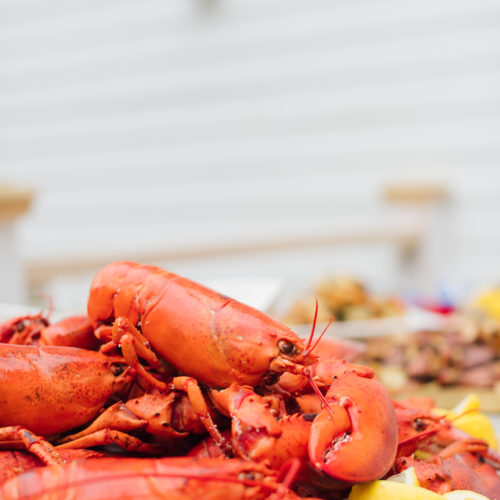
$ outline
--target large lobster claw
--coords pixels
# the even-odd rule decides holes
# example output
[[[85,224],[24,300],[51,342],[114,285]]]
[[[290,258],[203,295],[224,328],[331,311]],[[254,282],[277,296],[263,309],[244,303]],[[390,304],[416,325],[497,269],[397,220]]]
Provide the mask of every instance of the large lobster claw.
[[[316,417],[311,427],[309,442],[309,458],[314,466],[329,476],[345,482],[354,483],[371,481],[384,476],[392,466],[396,455],[398,440],[397,421],[392,401],[384,387],[375,377],[371,369],[337,360],[321,361],[316,367],[316,378],[328,384],[329,388],[325,397],[328,404]]]

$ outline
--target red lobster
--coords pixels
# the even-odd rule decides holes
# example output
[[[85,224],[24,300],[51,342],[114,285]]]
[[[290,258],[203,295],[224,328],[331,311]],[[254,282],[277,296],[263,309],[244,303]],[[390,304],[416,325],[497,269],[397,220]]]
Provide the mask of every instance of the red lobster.
[[[36,469],[13,478],[0,487],[0,500],[100,500],[125,500],[160,499],[185,500],[196,498],[256,500],[262,499],[277,500],[294,500],[299,498],[287,487],[288,473],[283,481],[264,465],[237,459],[220,460],[216,459],[196,459],[189,457],[155,459],[141,458],[110,458],[88,459],[81,462],[74,462],[61,466],[53,466]]]
[[[46,464],[34,454],[24,451],[18,451],[11,450],[7,451],[0,451],[0,484],[17,475],[32,469],[44,466]],[[75,460],[79,460],[93,457],[97,458],[103,456],[103,453],[91,450],[77,449],[79,450],[60,450],[59,454],[64,462],[69,462]]]
[[[148,392],[124,402],[120,401],[104,410],[105,406],[114,399],[125,399],[136,376],[122,358],[77,348],[48,346],[41,347],[0,344],[0,385],[2,389],[0,401],[0,449],[26,448],[37,456],[45,463],[57,463],[64,460],[57,451],[64,449],[86,448],[114,443],[130,451],[155,454],[164,453],[171,448],[173,453],[179,453],[182,448],[181,440],[193,432],[202,433],[206,430],[200,423],[199,413],[192,407],[183,391],[170,391],[166,393]],[[148,443],[129,433],[143,430],[161,440],[158,444]],[[91,422],[90,426],[80,433],[65,438],[58,435]],[[189,391],[194,382],[185,381],[186,377],[177,377],[178,384]],[[208,406],[209,415],[216,420],[223,418]],[[55,450],[51,444],[58,444]]]
[[[156,267],[127,262],[109,264],[97,274],[92,282],[88,302],[88,315],[99,337],[112,340],[112,345],[125,344],[156,366],[160,365],[160,359],[165,360],[183,373],[211,387],[225,388],[234,382],[243,385],[256,386],[271,375],[287,371],[303,373],[306,366],[312,364],[316,359],[297,336],[287,327],[256,310],[182,277]],[[128,360],[133,366],[135,360],[130,356]],[[124,356],[129,356],[129,350],[125,349]]]
[[[49,319],[40,312],[39,314],[30,315],[30,314],[13,318],[0,324],[0,343],[7,343],[27,345],[31,345],[34,339],[39,338],[41,330],[49,325]]]
[[[230,401],[225,407],[231,407],[235,402],[252,400],[248,410],[244,412],[243,404],[238,403],[238,411],[232,411],[232,432],[227,435],[237,456],[259,462],[266,461],[273,468],[278,469],[291,457],[296,457],[304,464],[297,477],[298,484],[307,484],[321,491],[343,490],[353,483],[367,481],[369,477],[389,471],[393,465],[396,452],[398,428],[391,401],[381,384],[375,379],[370,368],[335,360],[325,360],[311,367],[311,373],[318,382],[326,386],[326,399],[335,418],[331,418],[329,411],[322,407],[321,400],[315,395],[313,413],[296,413],[281,416],[279,420],[265,419],[265,404],[252,391],[234,385],[220,393],[209,391],[216,404],[228,394]],[[194,456],[221,456],[220,450],[214,446],[212,439],[207,439],[189,452]],[[367,419],[365,415],[375,415],[376,423]],[[379,450],[375,455],[366,452],[371,449]],[[299,391],[298,381],[294,381],[294,390]],[[240,395],[236,398],[229,390]],[[307,381],[302,379],[303,389]],[[248,418],[242,418],[246,412]]]
[[[317,426],[319,434],[309,452],[314,464],[327,473],[346,481],[368,481],[383,476],[391,466],[396,452],[397,440],[393,404],[386,404],[387,394],[380,385],[376,386],[377,394],[386,394],[381,404],[371,405],[371,381],[367,389],[357,388],[361,379],[370,380],[372,376],[343,366],[328,377],[325,384],[334,386],[327,396],[329,404],[314,383],[309,366],[317,360],[311,352],[311,337],[306,346],[290,329],[256,310],[191,281],[156,267],[127,262],[113,263],[101,270],[92,281],[88,303],[88,315],[98,337],[107,343],[103,350],[108,350],[120,345],[125,359],[141,376],[160,389],[168,391],[168,386],[152,377],[138,361],[137,356],[143,358],[154,368],[161,370],[165,360],[181,372],[213,388],[226,388],[234,383],[254,387],[274,382],[279,374],[286,372],[302,375],[308,379],[325,406],[326,415],[320,417]],[[363,450],[367,471],[349,469],[344,478],[341,455],[349,456],[363,448],[363,442],[371,451]],[[205,404],[201,395],[190,395],[193,406],[200,408]],[[205,419],[207,429],[216,440],[218,432],[210,421]],[[379,454],[379,445],[385,450],[381,458],[371,463],[371,459]],[[342,436],[342,453],[335,459],[340,442]],[[383,437],[372,444],[372,437],[381,433]],[[325,451],[328,455],[325,463]]]
[[[410,467],[414,468],[421,486],[441,494],[454,490],[471,490],[486,496],[492,500],[500,500],[500,477],[497,471],[500,467],[500,454],[489,447],[487,442],[473,437],[453,426],[452,422],[432,412],[429,408],[429,402],[414,400],[394,402],[398,421],[399,435],[398,456],[395,462],[395,469],[398,473]],[[419,450],[433,454],[425,461],[413,457],[413,453]]]
[[[200,412],[190,404],[188,395],[192,389],[198,390],[197,383],[187,377],[176,377],[174,383],[186,390],[171,390],[167,393],[147,392],[124,402],[120,401],[103,411],[105,405],[114,397],[124,397],[136,377],[121,358],[76,348],[23,346],[0,344],[0,384],[3,390],[0,402],[0,429],[0,447],[9,449],[23,447],[31,451],[46,463],[56,463],[62,459],[57,452],[64,449],[86,448],[114,443],[130,451],[158,454],[168,452],[175,454],[182,452],[184,438],[188,438],[191,433],[205,433],[205,428],[200,422]],[[228,408],[228,414],[232,414],[235,421],[247,421],[251,427],[260,425],[255,413],[256,403],[248,407],[248,399],[243,408]],[[150,444],[131,434],[144,431],[157,439],[158,443]],[[90,426],[75,435],[59,438],[60,434],[90,422]],[[219,421],[224,418],[206,404],[211,420]],[[227,403],[220,403],[223,408],[231,404],[231,393],[227,395]],[[38,436],[44,436],[52,443],[58,444],[56,452],[47,440]],[[232,397],[239,402],[243,400],[237,392]],[[272,415],[263,414],[278,427]],[[186,451],[192,444],[186,442]],[[260,397],[253,393],[254,398]]]
[[[367,367],[333,359],[327,359],[314,364],[309,370],[316,382],[326,388],[325,396],[328,406],[324,408],[321,399],[315,394],[308,393],[302,394],[308,387],[305,379],[299,375],[284,374],[278,382],[279,390],[287,392],[294,397],[296,403],[304,414],[317,414],[312,423],[309,438],[309,458],[316,468],[337,479],[353,483],[369,481],[382,471],[381,476],[389,471],[395,459],[398,439],[397,421],[392,402],[386,390],[376,378],[372,369]],[[372,455],[367,453],[368,449],[379,450]]]
[[[74,316],[66,318],[51,325],[47,315],[46,317],[41,312],[37,314],[20,316],[6,321],[0,325],[0,342],[5,343],[21,345],[53,345],[75,347],[87,349],[93,349],[97,348],[99,344],[98,339],[94,336],[94,332],[87,316],[83,315]]]

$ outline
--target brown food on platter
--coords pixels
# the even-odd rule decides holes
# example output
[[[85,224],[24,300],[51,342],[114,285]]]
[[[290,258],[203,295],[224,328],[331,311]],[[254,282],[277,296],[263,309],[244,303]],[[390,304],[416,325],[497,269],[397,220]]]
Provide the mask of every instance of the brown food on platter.
[[[403,305],[397,298],[391,297],[385,298],[376,296],[368,291],[366,287],[358,280],[346,277],[324,279],[317,284],[310,295],[297,299],[284,319],[286,324],[298,324],[311,323],[314,317],[315,305],[315,300],[318,299],[318,322],[328,322],[333,315],[336,321],[359,320],[399,316],[403,314]]]
[[[412,333],[371,338],[366,341],[366,351],[362,361],[374,368],[383,381],[393,390],[404,389],[410,382],[419,384],[434,382],[442,386],[457,386],[487,388],[494,388],[500,384],[500,351],[499,346],[500,326],[498,322],[492,323],[491,319],[483,319],[456,315],[442,331],[423,330]]]

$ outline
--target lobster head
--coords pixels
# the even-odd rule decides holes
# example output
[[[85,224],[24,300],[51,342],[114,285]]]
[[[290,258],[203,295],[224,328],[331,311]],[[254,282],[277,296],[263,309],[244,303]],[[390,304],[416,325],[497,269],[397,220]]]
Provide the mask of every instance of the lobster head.
[[[0,404],[0,426],[20,425],[44,436],[60,433],[84,424],[95,418],[108,400],[128,389],[134,379],[134,375],[120,357],[107,356],[101,353],[77,348],[54,346],[46,346],[42,347],[0,344],[0,367],[2,391],[2,400]]]
[[[274,383],[280,374],[285,372],[302,373],[305,367],[311,365],[317,361],[317,357],[306,348],[303,341],[289,328],[258,311],[236,301],[232,301],[217,312],[215,330],[223,348],[225,358],[234,371],[236,381],[241,384],[255,386],[261,383]]]

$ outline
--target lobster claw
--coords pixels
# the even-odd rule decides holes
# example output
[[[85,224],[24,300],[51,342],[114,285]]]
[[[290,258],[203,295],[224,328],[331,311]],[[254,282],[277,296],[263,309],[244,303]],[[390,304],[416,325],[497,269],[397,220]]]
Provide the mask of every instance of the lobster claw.
[[[367,482],[383,477],[393,465],[396,454],[398,440],[396,416],[392,402],[386,390],[374,376],[372,372],[364,367],[333,360],[329,360],[321,363],[321,379],[330,384],[325,397],[328,407],[323,408],[312,423],[309,439],[309,458],[314,466],[329,476],[348,483]]]

